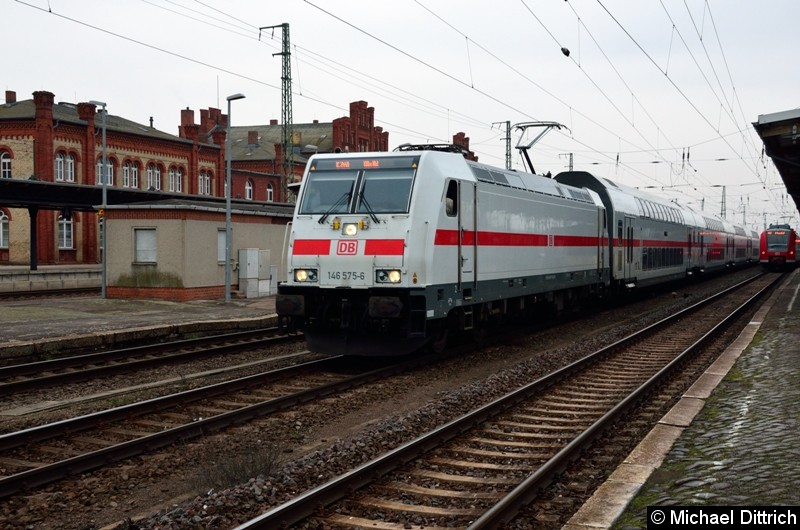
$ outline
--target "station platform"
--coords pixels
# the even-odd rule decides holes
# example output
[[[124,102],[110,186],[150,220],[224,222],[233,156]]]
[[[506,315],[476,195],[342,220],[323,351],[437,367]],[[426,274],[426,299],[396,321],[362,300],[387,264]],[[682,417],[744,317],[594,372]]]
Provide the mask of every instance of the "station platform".
[[[39,291],[65,289],[101,288],[102,276],[102,265],[48,265],[40,266],[35,270],[31,270],[29,266],[0,265],[0,293]]]
[[[797,478],[800,474],[800,284],[800,270],[794,270],[764,303],[737,339],[646,437],[562,530],[630,529],[647,527],[647,506],[797,506],[800,502]]]
[[[222,300],[205,300],[185,302],[148,300],[103,299],[99,295],[4,301],[0,310],[0,360],[30,356],[64,356],[75,350],[108,347],[148,338],[154,341],[167,341],[182,336],[219,333],[273,326],[277,324],[274,296],[244,299],[234,298],[229,304]]]

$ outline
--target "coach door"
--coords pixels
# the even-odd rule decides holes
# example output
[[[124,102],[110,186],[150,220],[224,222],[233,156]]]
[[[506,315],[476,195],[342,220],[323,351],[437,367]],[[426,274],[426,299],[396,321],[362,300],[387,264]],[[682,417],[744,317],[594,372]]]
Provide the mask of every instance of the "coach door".
[[[458,287],[463,293],[464,298],[470,298],[477,279],[477,258],[476,205],[476,188],[475,183],[461,181],[459,187],[459,194],[458,223],[460,228],[458,235],[458,260],[459,264]]]
[[[629,279],[635,277],[635,256],[634,233],[633,218],[626,216],[624,219],[624,235],[625,239],[624,250],[624,278]]]

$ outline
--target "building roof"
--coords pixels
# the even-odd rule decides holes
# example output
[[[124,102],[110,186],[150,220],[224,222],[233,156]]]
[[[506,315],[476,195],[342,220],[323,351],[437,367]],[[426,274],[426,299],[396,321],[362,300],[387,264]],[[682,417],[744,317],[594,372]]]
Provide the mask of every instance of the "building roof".
[[[191,144],[192,141],[161,131],[147,125],[143,125],[109,113],[107,117],[106,127],[108,131],[114,131],[143,136],[156,139],[174,141]],[[0,120],[34,120],[36,111],[35,102],[30,99],[0,105]],[[57,122],[72,123],[87,127],[87,122],[79,117],[77,104],[60,102],[53,105],[53,120]],[[95,128],[100,129],[102,117],[98,113],[95,119]]]
[[[788,193],[792,196],[796,206],[800,210],[800,108],[776,113],[759,115],[758,120],[753,125],[764,143],[767,155],[771,157],[783,180]]]
[[[0,179],[0,194],[3,206],[21,208],[36,207],[44,209],[60,210],[65,208],[77,211],[93,211],[99,208],[102,203],[102,187],[97,185],[71,184],[33,180],[11,179]],[[226,209],[226,201],[224,197],[207,196],[188,197],[182,194],[159,191],[146,191],[108,186],[106,190],[106,208],[117,208],[127,205],[138,207],[145,205],[150,208],[162,205],[173,208],[177,205],[192,205],[215,209]],[[241,199],[232,199],[232,208],[237,211],[257,211],[268,215],[291,218],[295,204],[250,201]]]
[[[127,204],[122,204],[107,206],[109,210],[143,209],[156,210],[170,210],[181,209],[223,212],[227,210],[225,199],[221,200],[189,198],[172,198],[164,200],[156,200]],[[274,217],[293,218],[294,204],[249,201],[232,199],[231,209],[234,213]]]
[[[282,125],[253,125],[251,126],[231,127],[231,158],[236,161],[257,160],[275,160],[275,144],[282,143]],[[305,163],[310,155],[319,152],[330,152],[333,147],[332,135],[333,127],[331,122],[321,123],[292,124],[294,151],[294,162],[299,163]],[[257,133],[257,144],[249,144],[249,134],[252,130]]]

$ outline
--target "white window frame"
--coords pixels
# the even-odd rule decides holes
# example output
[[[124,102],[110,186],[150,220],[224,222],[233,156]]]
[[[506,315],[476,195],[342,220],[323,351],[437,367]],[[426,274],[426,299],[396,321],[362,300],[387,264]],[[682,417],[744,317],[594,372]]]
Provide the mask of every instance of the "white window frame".
[[[10,222],[9,218],[5,212],[0,211],[0,249],[9,249],[9,226]]]
[[[157,191],[161,191],[161,174],[160,167],[155,164],[149,164],[147,167],[148,191],[151,188]]]
[[[179,168],[173,167],[169,169],[169,184],[168,182],[169,192],[182,193],[182,170]]]
[[[123,167],[123,182],[122,184],[124,188],[138,189],[138,166],[134,163],[130,161],[126,161]]]
[[[203,195],[211,195],[211,191],[210,174],[204,170],[200,171],[198,179],[198,194]]]
[[[2,151],[4,152],[0,152],[0,178],[12,178],[12,170],[11,157],[8,152]]]
[[[73,234],[74,226],[71,218],[67,219],[66,220],[61,214],[58,219],[58,246],[59,250],[74,250],[74,241]]]
[[[272,185],[270,182],[267,187],[267,201],[271,201],[270,202],[274,201],[274,190]]]
[[[64,174],[66,182],[75,182],[75,157],[71,154],[67,153],[65,157],[65,174]]]
[[[65,155],[61,152],[57,152],[55,159],[55,182],[63,182],[65,179],[64,172],[65,174]]]
[[[110,159],[106,158],[106,182],[107,186],[114,186],[114,177],[113,164]],[[97,163],[96,176],[96,185],[102,185],[102,158],[100,158]]]
[[[245,187],[245,199],[248,200],[253,200],[254,190],[254,185],[252,181],[253,180],[248,179],[246,182]]]
[[[134,228],[134,263],[157,263],[157,233],[156,228]]]
[[[226,229],[218,229],[217,246],[217,261],[223,264],[225,263],[226,251]]]

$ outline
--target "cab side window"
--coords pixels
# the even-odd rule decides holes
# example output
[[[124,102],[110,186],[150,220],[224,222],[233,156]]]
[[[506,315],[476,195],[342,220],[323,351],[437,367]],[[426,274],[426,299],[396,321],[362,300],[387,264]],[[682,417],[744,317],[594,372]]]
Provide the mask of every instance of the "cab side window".
[[[458,182],[454,180],[449,181],[445,197],[445,205],[446,215],[450,217],[455,217],[458,212]]]

